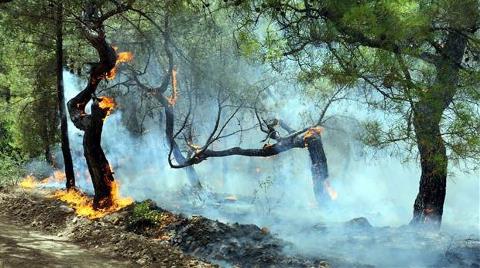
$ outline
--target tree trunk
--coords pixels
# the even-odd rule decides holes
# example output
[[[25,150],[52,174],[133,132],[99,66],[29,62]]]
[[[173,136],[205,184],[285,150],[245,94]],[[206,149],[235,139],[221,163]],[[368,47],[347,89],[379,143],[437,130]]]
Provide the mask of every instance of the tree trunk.
[[[51,151],[50,146],[47,142],[45,145],[44,153],[45,155],[45,159],[48,164],[52,166],[55,166],[55,162],[52,155]]]
[[[448,159],[446,153],[446,149],[440,131],[440,123],[442,111],[432,111],[433,102],[427,106],[418,105],[414,118],[414,123],[418,149],[420,154],[421,168],[421,177],[420,181],[419,192],[415,200],[413,218],[411,224],[427,224],[436,227],[440,227],[443,212],[443,208],[446,192],[446,186]]]
[[[166,134],[168,146],[172,146],[173,155],[175,159],[178,163],[182,163],[186,162],[186,158],[183,155],[178,145],[174,140],[173,135],[173,128],[174,116],[173,107],[167,103],[162,103],[167,106],[165,107],[166,125]],[[187,166],[186,171],[187,177],[191,186],[199,190],[203,188],[198,175],[196,171],[193,166]]]
[[[437,73],[435,83],[433,87],[427,91],[420,101],[415,105],[413,122],[420,156],[422,173],[420,180],[419,192],[415,200],[413,218],[410,224],[426,224],[434,227],[439,228],[442,220],[444,202],[446,193],[446,185],[448,162],[445,145],[441,134],[440,123],[444,112],[452,102],[457,90],[459,78],[459,72],[462,60],[467,44],[467,38],[463,35],[456,31],[451,31],[448,35],[443,48],[442,55],[436,63],[436,69]],[[476,8],[479,6],[474,6],[471,8]]]
[[[328,169],[326,156],[323,148],[323,144],[321,138],[320,133],[316,133],[310,137],[305,140],[311,161],[311,171],[312,175],[313,187],[315,198],[318,204],[322,205],[329,201],[330,199],[326,186],[328,175]]]
[[[83,141],[84,149],[84,153],[93,184],[95,193],[94,198],[94,208],[102,208],[109,207],[111,203],[112,182],[114,181],[113,172],[112,172],[108,161],[101,146],[101,137],[104,119],[107,115],[108,109],[103,109],[99,107],[99,103],[97,99],[95,99],[91,107],[92,111],[91,116],[91,124],[86,128]]]
[[[63,76],[63,8],[62,1],[57,1],[56,14],[56,66],[57,88],[58,107],[61,126],[61,146],[64,162],[64,166],[66,178],[66,188],[69,189],[75,187],[75,181],[73,165],[68,136],[68,127],[65,103]]]
[[[109,112],[113,107],[113,101],[102,97],[100,104],[98,98],[94,97],[96,89],[101,81],[105,79],[107,74],[116,66],[117,55],[114,49],[106,40],[105,32],[103,22],[108,16],[100,18],[96,1],[88,3],[87,8],[90,12],[84,12],[83,33],[85,37],[98,53],[99,58],[99,62],[93,65],[91,70],[89,79],[85,88],[67,103],[69,111],[70,118],[76,127],[84,132],[84,138],[83,143],[84,149],[84,153],[95,190],[94,205],[95,209],[107,207],[112,204],[112,190],[113,174],[109,164],[101,147],[101,134],[103,127],[103,122]],[[85,113],[85,107],[90,100],[94,100],[91,106],[91,114]],[[111,12],[109,16],[112,16],[117,13]],[[124,10],[119,8],[118,13]]]
[[[199,178],[198,174],[194,168],[193,166],[190,166],[186,168],[187,177],[189,181],[191,186],[196,189],[200,189],[199,190],[203,188]]]

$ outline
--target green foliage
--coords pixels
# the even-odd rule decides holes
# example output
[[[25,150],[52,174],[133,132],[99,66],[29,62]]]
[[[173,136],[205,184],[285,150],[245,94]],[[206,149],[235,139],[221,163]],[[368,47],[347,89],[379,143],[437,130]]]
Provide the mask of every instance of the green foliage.
[[[451,159],[470,158],[478,159],[480,148],[477,135],[480,118],[478,88],[480,84],[480,45],[479,33],[480,23],[479,2],[475,0],[458,1],[450,0],[431,1],[427,0],[403,0],[387,1],[355,0],[337,1],[333,0],[321,1],[280,1],[258,0],[251,4],[248,12],[243,6],[238,17],[250,34],[256,33],[256,37],[266,51],[273,50],[275,55],[287,54],[289,57],[270,57],[274,61],[295,62],[300,66],[299,79],[308,91],[314,90],[325,91],[325,86],[318,86],[318,81],[328,80],[331,87],[346,86],[359,93],[353,97],[367,104],[371,108],[388,114],[388,118],[397,118],[394,123],[366,122],[364,142],[381,148],[400,142],[409,145],[418,142],[412,122],[416,114],[412,112],[420,105],[428,107],[428,115],[441,114],[440,127]],[[457,62],[448,64],[461,66],[458,70],[448,69],[440,64],[453,59],[445,53],[453,52],[453,48],[446,52],[448,38],[466,39],[466,50],[458,52],[465,54]],[[276,45],[278,40],[282,40],[281,46]],[[320,97],[326,94],[315,94]]]
[[[16,153],[12,152],[4,153],[6,152],[0,152],[0,186],[12,185],[16,183],[25,175],[25,171],[23,168],[23,161],[20,156]]]
[[[132,224],[141,223],[145,223],[154,225],[158,223],[160,221],[161,217],[161,213],[151,208],[151,203],[148,201],[143,201],[143,202],[135,204],[130,222]]]
[[[258,54],[261,47],[260,43],[257,41],[253,35],[245,31],[242,31],[238,33],[238,41],[240,50],[243,55],[250,58],[258,58],[259,54]]]
[[[0,12],[0,31],[4,37],[2,46],[0,50],[0,64],[4,67],[0,71],[0,83],[3,93],[0,97],[0,107],[3,111],[0,115],[2,134],[0,143],[7,145],[11,148],[17,150],[23,155],[34,157],[46,155],[58,140],[58,129],[56,91],[55,58],[54,50],[55,46],[53,31],[55,24],[52,16],[55,6],[35,1],[26,1],[22,4],[14,2],[1,6],[6,8]]]

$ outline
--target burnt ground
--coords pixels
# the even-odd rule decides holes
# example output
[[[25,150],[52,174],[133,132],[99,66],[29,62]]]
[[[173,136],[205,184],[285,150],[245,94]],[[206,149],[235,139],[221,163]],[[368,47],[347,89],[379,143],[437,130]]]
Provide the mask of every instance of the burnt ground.
[[[31,229],[66,238],[82,247],[119,261],[128,261],[132,266],[151,267],[205,267],[226,266],[249,267],[331,267],[332,263],[320,258],[311,258],[287,255],[284,250],[293,246],[274,236],[266,229],[254,225],[226,224],[199,216],[187,217],[164,210],[151,201],[133,204],[117,212],[96,220],[91,220],[76,216],[73,210],[60,201],[47,197],[48,190],[26,190],[15,188],[2,188],[0,192],[0,216],[19,226],[27,226]],[[353,267],[344,263],[336,263],[334,267],[344,266]]]
[[[117,212],[96,220],[91,220],[76,216],[73,210],[60,201],[47,197],[48,190],[26,190],[15,188],[0,188],[0,217],[5,227],[10,229],[7,236],[0,233],[0,267],[9,250],[23,258],[31,257],[30,267],[42,267],[42,261],[49,263],[49,267],[158,267],[330,267],[374,267],[345,261],[344,259],[325,258],[312,254],[303,256],[286,254],[286,252],[298,252],[293,245],[271,234],[268,229],[248,224],[227,224],[198,216],[188,217],[162,209],[149,200],[131,205]],[[480,240],[458,240],[449,247],[441,261],[431,267],[480,267]],[[62,265],[58,258],[27,244],[32,241],[49,241],[53,243],[71,243],[70,247],[79,246],[73,251],[79,258],[81,265],[75,265],[75,259],[70,256],[68,264]],[[358,244],[366,237],[370,239],[368,243],[373,248],[372,240],[390,237],[383,231],[376,235],[380,230],[372,232],[373,227],[362,217],[343,224],[349,226],[348,230],[360,229],[363,231],[344,235]],[[327,227],[320,225],[308,230],[324,240],[329,240]],[[32,238],[31,232],[24,229],[41,231]],[[405,261],[402,266],[397,263],[392,267],[410,267]],[[358,260],[365,259],[360,255],[353,258]],[[333,251],[337,244],[332,242]],[[396,250],[392,256],[399,254]],[[10,239],[16,236],[16,241]]]

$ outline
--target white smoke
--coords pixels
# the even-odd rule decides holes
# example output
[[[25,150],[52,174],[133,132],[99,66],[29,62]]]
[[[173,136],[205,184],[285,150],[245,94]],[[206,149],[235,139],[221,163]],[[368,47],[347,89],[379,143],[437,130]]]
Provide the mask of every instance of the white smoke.
[[[102,142],[107,158],[113,167],[116,179],[120,182],[122,194],[141,200],[148,198],[155,200],[161,206],[188,213],[201,213],[206,216],[228,222],[245,222],[266,225],[281,236],[296,243],[304,252],[316,252],[328,248],[328,243],[334,243],[336,238],[345,237],[344,233],[329,235],[330,241],[323,243],[305,242],[308,238],[297,235],[291,228],[307,227],[322,222],[342,222],[358,217],[366,217],[373,226],[399,226],[407,224],[412,217],[413,203],[417,193],[420,174],[418,161],[404,162],[400,159],[381,152],[374,156],[365,153],[354,139],[355,133],[346,132],[329,133],[326,128],[324,139],[332,186],[338,193],[338,198],[327,208],[316,208],[313,194],[308,151],[297,149],[270,158],[258,159],[238,156],[218,159],[210,159],[195,166],[205,186],[217,195],[236,195],[249,201],[235,203],[221,202],[213,199],[203,203],[189,204],[183,200],[189,194],[181,195],[188,184],[184,170],[170,168],[167,162],[167,149],[160,124],[153,120],[148,124],[146,134],[135,138],[123,125],[121,112],[117,111],[106,119],[103,131]],[[480,203],[480,177],[478,171],[471,174],[453,168],[453,173],[449,176],[442,228],[446,230],[478,235]],[[293,94],[282,98],[283,102],[278,104],[275,91],[270,102],[274,114],[286,119],[296,128],[302,127],[302,114],[313,108]],[[69,133],[78,186],[88,191],[92,190],[82,150],[82,133],[69,122]],[[65,71],[65,95],[67,100],[72,99],[83,87],[86,82]],[[260,147],[262,136],[252,134],[245,137],[244,147]],[[352,107],[345,111],[334,107],[332,111],[360,114],[362,108]],[[353,248],[338,246],[339,252],[352,252]],[[374,263],[371,257],[363,256],[365,261]],[[382,254],[394,254],[385,248]],[[408,242],[416,243],[412,237]],[[351,255],[356,258],[363,258],[358,255]],[[124,102],[117,105],[129,105]]]

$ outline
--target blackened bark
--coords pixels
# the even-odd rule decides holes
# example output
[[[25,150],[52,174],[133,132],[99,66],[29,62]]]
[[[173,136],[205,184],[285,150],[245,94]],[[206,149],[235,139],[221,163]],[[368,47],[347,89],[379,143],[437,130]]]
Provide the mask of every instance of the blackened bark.
[[[61,128],[61,146],[64,162],[64,166],[66,178],[66,188],[69,189],[75,187],[75,181],[73,165],[68,136],[68,127],[65,103],[63,75],[63,6],[62,1],[57,1],[56,14],[56,67],[57,89],[57,96],[58,106]]]
[[[113,174],[108,161],[101,146],[101,136],[103,128],[103,123],[109,108],[103,109],[99,107],[99,100],[95,99],[92,104],[91,123],[85,131],[83,141],[84,149],[84,153],[93,184],[95,193],[94,200],[94,208],[100,208],[109,207],[112,201],[111,199],[112,185],[111,185],[114,180]]]
[[[308,150],[311,162],[311,170],[313,185],[314,194],[317,202],[320,205],[324,204],[330,200],[327,190],[325,186],[328,175],[328,170],[327,159],[323,147],[323,145],[320,134],[315,134],[305,140],[306,145]]]
[[[101,147],[101,134],[103,127],[103,121],[111,107],[100,108],[99,104],[99,100],[95,98],[91,107],[92,111],[90,115],[85,113],[85,105],[92,99],[99,84],[116,65],[117,55],[114,49],[106,40],[103,21],[110,17],[123,11],[123,7],[104,14],[102,17],[98,17],[99,13],[95,2],[90,2],[84,13],[85,17],[82,26],[84,35],[89,42],[97,51],[99,58],[99,62],[95,64],[92,68],[86,88],[79,93],[66,104],[69,110],[70,118],[76,127],[85,132],[83,141],[84,153],[95,190],[94,201],[94,209],[111,206],[112,202],[112,182],[114,178],[109,164]]]

